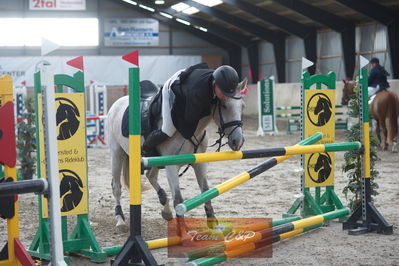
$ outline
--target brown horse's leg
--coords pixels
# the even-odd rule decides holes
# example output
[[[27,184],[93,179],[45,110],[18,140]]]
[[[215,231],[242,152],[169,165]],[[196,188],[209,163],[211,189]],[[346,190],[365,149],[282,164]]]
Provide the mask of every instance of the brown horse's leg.
[[[376,121],[376,125],[375,132],[378,139],[380,143],[382,149],[382,143],[381,136],[380,132],[381,128],[379,120],[374,120]]]
[[[388,148],[388,132],[387,128],[386,121],[385,119],[381,119],[381,127],[383,132],[383,136],[384,136],[383,142],[381,142],[383,150],[387,150]]]

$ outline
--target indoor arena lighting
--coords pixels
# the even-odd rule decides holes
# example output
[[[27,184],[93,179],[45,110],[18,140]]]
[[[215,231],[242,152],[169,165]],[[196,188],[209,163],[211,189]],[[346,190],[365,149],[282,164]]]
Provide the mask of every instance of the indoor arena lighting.
[[[203,27],[199,27],[200,30],[205,32],[209,31],[207,29]]]
[[[188,8],[183,10],[183,13],[191,15],[199,12],[199,9],[198,9],[194,7],[190,7]]]
[[[123,0],[123,1],[132,5],[137,5],[137,2],[130,0]]]
[[[182,2],[180,2],[176,4],[171,6],[171,8],[177,11],[178,12],[180,12],[190,7],[190,6]]]
[[[205,32],[209,31],[206,29],[208,28],[206,28],[199,26],[194,26],[195,28]]]
[[[155,12],[155,9],[152,8],[145,5],[139,4],[139,8],[140,7],[146,10],[153,12]]]
[[[191,23],[185,20],[178,18],[176,18],[176,22],[177,21],[181,23],[186,25],[190,25]]]
[[[158,12],[161,13],[159,14],[167,18],[172,19],[173,17],[173,16],[167,13],[162,12]]]
[[[157,5],[161,5],[165,3],[165,1],[163,0],[155,0],[155,4]]]
[[[206,6],[211,7],[218,5],[224,2],[220,0],[194,0],[194,1]]]

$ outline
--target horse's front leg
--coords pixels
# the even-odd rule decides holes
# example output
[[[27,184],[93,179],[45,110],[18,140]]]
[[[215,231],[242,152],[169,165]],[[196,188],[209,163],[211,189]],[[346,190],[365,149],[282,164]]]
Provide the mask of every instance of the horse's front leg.
[[[181,193],[178,174],[179,167],[175,165],[165,166],[165,168],[168,182],[172,193],[173,203],[174,209],[179,204],[183,202],[183,198]],[[177,229],[178,235],[182,237],[182,242],[188,241],[190,238],[187,233],[186,226],[184,222],[184,215],[177,215],[176,213],[177,223]]]
[[[193,164],[192,166],[194,170],[199,187],[200,187],[201,193],[203,193],[208,190],[209,190],[209,188],[207,180],[207,168],[208,164],[206,163],[201,163],[199,164]],[[214,213],[214,209],[213,208],[210,200],[206,202],[205,201],[204,209],[205,207],[205,212],[208,219],[208,225],[211,229],[212,228],[216,225],[217,225],[217,220]]]
[[[173,218],[173,216],[172,211],[170,207],[169,200],[165,191],[159,184],[158,181],[159,168],[156,167],[152,167],[151,169],[147,171],[146,175],[149,181],[153,187],[156,191],[158,195],[161,205],[163,205],[163,209],[161,212],[162,217],[166,220],[169,220]]]

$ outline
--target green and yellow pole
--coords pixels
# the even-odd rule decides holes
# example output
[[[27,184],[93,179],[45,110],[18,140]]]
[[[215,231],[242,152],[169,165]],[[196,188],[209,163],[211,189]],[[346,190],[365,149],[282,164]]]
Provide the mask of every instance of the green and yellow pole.
[[[393,226],[389,224],[373,204],[371,197],[371,166],[370,162],[371,158],[370,144],[369,121],[368,98],[368,77],[366,68],[362,67],[359,71],[359,106],[361,115],[362,139],[364,150],[363,154],[362,175],[362,200],[361,204],[352,214],[343,225],[343,229],[350,229],[348,234],[357,235],[372,231],[376,231],[383,234],[389,235],[393,233]]]
[[[288,238],[321,226],[325,222],[348,215],[350,211],[348,208],[343,208],[338,210],[302,219],[278,226],[256,232],[251,238],[228,241],[221,243],[218,248],[222,249],[221,255],[215,255],[199,259],[193,261],[188,265],[199,265],[203,266],[208,265],[213,265],[233,258],[256,250],[274,243]],[[190,254],[196,256],[209,255],[198,252],[195,254]],[[210,254],[214,254],[218,250],[213,249]],[[192,259],[192,256],[187,259]]]
[[[141,150],[140,139],[141,135],[140,126],[140,101],[139,68],[130,68],[129,71],[129,171],[130,193],[130,236],[120,252],[112,263],[112,265],[127,265],[141,263],[143,262],[147,265],[157,265],[157,263],[153,257],[141,235],[141,226],[142,220],[141,216],[142,212],[141,207]]]
[[[142,167],[156,167],[170,165],[189,164],[221,161],[247,159],[262,158],[267,157],[291,155],[308,154],[314,153],[333,152],[355,150],[361,149],[361,142],[345,142],[343,143],[321,144],[302,146],[290,146],[279,148],[269,148],[252,150],[240,151],[216,152],[205,153],[187,154],[164,156],[142,158]]]
[[[177,236],[175,237],[163,238],[145,241],[146,245],[150,250],[168,247],[180,244],[181,242],[181,238]],[[294,221],[301,219],[302,218],[298,216],[296,217],[292,217],[281,219],[273,220],[272,222],[272,226],[276,226]],[[270,224],[264,223],[256,223],[252,224],[249,224],[247,230],[257,231],[271,227],[270,226]],[[106,252],[107,256],[113,256],[118,254],[121,250],[123,246],[113,246],[111,247],[103,248],[103,251]],[[240,230],[244,230],[241,227]]]
[[[232,178],[221,184],[213,188],[182,203],[177,205],[175,209],[177,215],[183,215],[187,212],[200,205],[226,192],[256,176],[271,168],[287,159],[291,157],[289,154],[284,156],[279,156],[271,158],[253,168],[246,172],[244,172],[237,176]],[[320,133],[316,133],[308,138],[303,140],[297,144],[299,146],[312,144],[322,139],[323,135]]]

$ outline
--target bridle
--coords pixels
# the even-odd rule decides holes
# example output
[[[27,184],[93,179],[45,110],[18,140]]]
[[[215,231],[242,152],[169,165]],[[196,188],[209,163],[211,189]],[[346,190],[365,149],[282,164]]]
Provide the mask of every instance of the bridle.
[[[208,147],[212,147],[218,144],[218,149],[217,147],[216,152],[220,151],[221,147],[225,146],[227,143],[222,144],[222,140],[224,136],[226,136],[225,130],[230,127],[234,127],[227,136],[228,139],[232,133],[238,128],[242,127],[242,121],[240,120],[235,120],[225,123],[222,115],[221,108],[222,107],[221,102],[217,97],[216,100],[216,104],[213,112],[213,116],[214,116],[216,112],[216,108],[218,109],[220,126],[218,128],[219,139],[215,141],[216,142]],[[240,100],[243,98],[241,97],[231,97],[232,99],[236,100]]]
[[[226,135],[225,130],[226,129],[230,127],[234,127],[227,136],[227,139],[237,128],[242,127],[242,121],[240,120],[235,120],[225,123],[222,115],[221,108],[221,102],[216,96],[216,102],[215,107],[213,111],[213,118],[216,112],[216,108],[218,108],[220,125],[217,132],[219,135],[219,139],[215,141],[215,143],[207,147],[212,147],[216,145],[218,145],[216,152],[220,151],[221,147],[225,146],[227,143],[222,144],[222,140],[225,135]],[[194,135],[195,142],[191,139],[189,140],[194,147],[194,153],[196,153],[199,147],[205,138],[206,134],[205,130],[204,133],[200,139],[198,140]],[[188,164],[184,170],[179,174],[177,175],[180,177],[184,175],[187,171],[191,165],[192,164]],[[233,99],[237,100],[241,100],[243,98],[241,97],[230,97]]]

